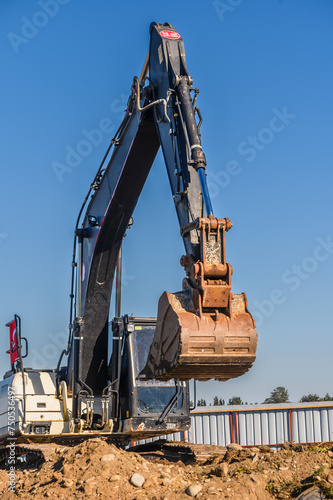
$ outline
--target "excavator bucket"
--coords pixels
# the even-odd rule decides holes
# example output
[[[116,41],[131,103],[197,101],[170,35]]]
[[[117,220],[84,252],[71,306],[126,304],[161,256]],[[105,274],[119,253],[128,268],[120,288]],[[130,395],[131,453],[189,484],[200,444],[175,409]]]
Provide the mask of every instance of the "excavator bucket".
[[[194,310],[191,289],[176,293],[164,292],[159,301],[157,321],[155,335],[150,350],[146,366],[140,376],[162,380],[168,380],[172,378],[187,380],[194,378],[201,381],[212,379],[223,381],[243,375],[250,369],[255,359],[257,340],[257,334],[254,321],[247,309],[247,303],[245,294],[232,294],[230,316],[217,312],[206,312],[201,314]]]
[[[183,284],[183,291],[175,293],[164,292],[159,301],[156,329],[154,339],[150,349],[146,365],[139,377],[167,380],[174,378],[186,381],[194,378],[201,381],[212,379],[223,381],[240,376],[248,371],[255,360],[257,337],[255,322],[247,308],[246,294],[231,294],[231,283],[232,267],[224,261],[224,234],[231,226],[229,219],[199,218],[181,230],[184,236],[194,231],[200,234],[200,258],[196,263],[191,255],[182,256],[181,263],[188,274]]]

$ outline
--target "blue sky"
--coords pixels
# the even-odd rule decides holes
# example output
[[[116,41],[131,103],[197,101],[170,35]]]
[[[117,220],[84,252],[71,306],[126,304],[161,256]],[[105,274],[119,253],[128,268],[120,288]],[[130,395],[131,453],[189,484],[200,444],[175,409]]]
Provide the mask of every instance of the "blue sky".
[[[207,170],[215,216],[230,218],[235,226],[226,237],[226,257],[234,268],[233,292],[247,292],[250,309],[258,323],[259,342],[257,360],[251,371],[241,378],[224,383],[210,382],[198,384],[198,396],[211,402],[216,394],[226,400],[236,394],[248,402],[262,402],[277,385],[286,386],[293,402],[306,393],[332,394],[332,305],[333,231],[332,226],[333,32],[332,27],[333,5],[330,0],[241,0],[209,1],[127,2],[76,0],[2,0],[0,7],[1,95],[1,196],[0,253],[1,257],[0,316],[1,331],[0,354],[1,372],[7,371],[8,330],[4,325],[16,312],[22,316],[23,332],[31,343],[27,366],[54,367],[67,335],[73,230],[78,210],[124,111],[133,76],[140,73],[149,47],[149,24],[153,21],[172,23],[184,38],[188,69],[200,91],[198,102],[203,117],[202,140],[208,163]],[[135,211],[134,224],[124,243],[124,270],[123,313],[155,316],[158,298],[164,290],[178,291],[184,274],[178,260],[184,251],[162,157],[159,153]],[[100,139],[85,152],[79,145],[93,129],[101,130]],[[76,161],[69,164],[66,154],[76,151]],[[59,175],[59,164],[67,168]]]

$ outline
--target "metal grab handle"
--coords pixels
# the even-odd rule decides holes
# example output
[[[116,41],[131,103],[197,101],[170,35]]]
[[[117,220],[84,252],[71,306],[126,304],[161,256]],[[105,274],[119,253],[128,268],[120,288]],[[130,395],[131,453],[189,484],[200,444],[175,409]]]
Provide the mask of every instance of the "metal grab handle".
[[[25,355],[22,355],[22,359],[27,357],[28,355],[28,340],[24,337],[20,337],[22,338],[20,339],[25,341]],[[20,345],[20,348],[22,348],[22,345]]]

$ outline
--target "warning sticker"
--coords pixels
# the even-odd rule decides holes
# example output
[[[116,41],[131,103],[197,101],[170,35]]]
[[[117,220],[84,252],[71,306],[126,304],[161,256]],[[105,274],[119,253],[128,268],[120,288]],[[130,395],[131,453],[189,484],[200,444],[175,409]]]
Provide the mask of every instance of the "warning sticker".
[[[158,33],[162,36],[162,37],[170,39],[178,39],[182,37],[177,32],[168,30],[163,30]]]

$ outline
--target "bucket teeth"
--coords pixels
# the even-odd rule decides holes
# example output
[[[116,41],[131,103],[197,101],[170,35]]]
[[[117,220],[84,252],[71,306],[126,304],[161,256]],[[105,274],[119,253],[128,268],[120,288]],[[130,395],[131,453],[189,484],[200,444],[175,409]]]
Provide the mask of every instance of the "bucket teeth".
[[[156,329],[153,342],[150,349],[146,365],[140,374],[140,378],[154,378],[160,380],[168,380],[175,378],[186,381],[194,378],[200,381],[204,381],[212,379],[223,381],[240,376],[250,369],[255,359],[257,340],[257,334],[254,321],[247,309],[246,294],[232,295],[230,311],[224,314],[220,311],[200,312],[194,309],[193,302],[193,295],[191,289],[172,294],[164,291],[159,301]]]

